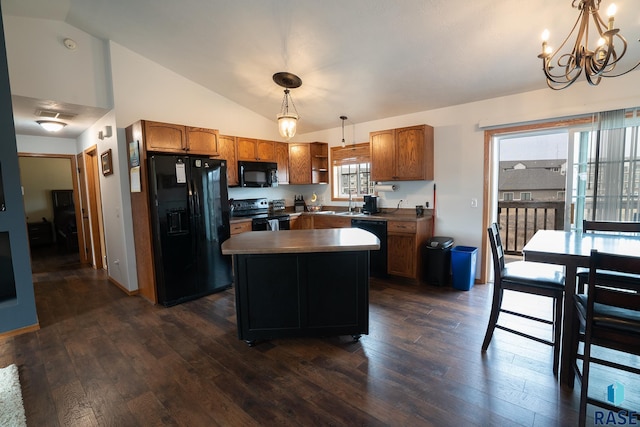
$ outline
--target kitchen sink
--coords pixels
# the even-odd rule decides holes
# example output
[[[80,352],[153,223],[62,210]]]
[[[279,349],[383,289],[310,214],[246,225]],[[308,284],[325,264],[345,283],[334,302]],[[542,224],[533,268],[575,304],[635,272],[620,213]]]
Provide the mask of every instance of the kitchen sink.
[[[314,214],[335,214],[335,211],[331,211],[329,210],[327,211],[321,211],[311,212]]]
[[[336,215],[345,216],[365,216],[365,214],[358,212],[353,211],[351,212],[345,211],[347,212],[340,212],[336,213]]]

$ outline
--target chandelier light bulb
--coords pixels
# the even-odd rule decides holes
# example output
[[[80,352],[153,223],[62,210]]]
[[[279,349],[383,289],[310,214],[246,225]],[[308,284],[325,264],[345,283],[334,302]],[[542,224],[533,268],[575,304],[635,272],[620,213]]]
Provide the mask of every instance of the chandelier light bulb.
[[[543,42],[547,42],[549,39],[550,34],[548,29],[545,29],[542,33],[541,38]]]
[[[610,18],[614,17],[615,13],[617,12],[617,8],[615,4],[612,3],[608,8],[607,11],[607,16]]]

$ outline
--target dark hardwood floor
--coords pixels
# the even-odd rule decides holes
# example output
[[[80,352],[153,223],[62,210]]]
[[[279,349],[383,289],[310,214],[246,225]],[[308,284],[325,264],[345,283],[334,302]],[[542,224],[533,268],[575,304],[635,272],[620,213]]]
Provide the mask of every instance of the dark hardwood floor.
[[[104,272],[80,266],[73,255],[57,256],[33,257],[33,274],[40,331],[0,340],[0,365],[18,364],[28,425],[33,426],[123,426],[334,425],[535,426],[576,426],[579,390],[561,389],[552,373],[552,348],[497,330],[486,355],[480,351],[489,311],[491,286],[477,285],[467,292],[427,286],[414,286],[376,279],[371,280],[370,311],[370,334],[353,343],[350,337],[275,340],[250,347],[237,339],[233,289],[170,308],[156,307],[140,297],[128,297],[108,281]]]

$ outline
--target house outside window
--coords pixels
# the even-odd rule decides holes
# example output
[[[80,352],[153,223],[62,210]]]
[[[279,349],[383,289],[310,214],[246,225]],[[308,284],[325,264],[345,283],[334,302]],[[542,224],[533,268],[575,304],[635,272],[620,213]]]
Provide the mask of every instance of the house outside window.
[[[565,198],[565,196],[566,192],[564,191],[558,191],[557,194],[557,199],[560,200],[564,200]]]
[[[514,199],[514,193],[512,192],[504,192],[503,195],[503,201],[513,201]]]
[[[332,175],[332,200],[349,200],[349,196],[351,195],[352,200],[363,200],[363,195],[369,195],[374,193],[374,184],[370,179],[370,164],[369,143],[362,143],[360,144],[355,144],[345,147],[331,147],[331,153]]]
[[[521,192],[520,195],[520,200],[523,201],[532,201],[531,192]]]

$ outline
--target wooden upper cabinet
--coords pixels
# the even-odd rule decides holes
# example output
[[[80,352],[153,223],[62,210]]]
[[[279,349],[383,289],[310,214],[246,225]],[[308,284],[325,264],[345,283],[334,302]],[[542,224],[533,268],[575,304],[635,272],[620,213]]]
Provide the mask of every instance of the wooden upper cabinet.
[[[237,156],[238,160],[251,161],[265,161],[272,162],[276,160],[275,153],[275,141],[260,140],[251,138],[237,137]]]
[[[433,127],[426,125],[419,125],[410,127],[380,131],[370,133],[371,177],[371,181],[418,180],[433,180],[434,176],[433,159]]]
[[[257,158],[258,161],[276,161],[275,150],[275,142],[273,141],[261,140],[257,140],[256,146]]]
[[[184,153],[186,142],[185,126],[173,124],[149,121],[144,121],[144,142],[148,151],[156,151],[169,152]]]
[[[218,131],[212,129],[192,127],[186,126],[186,150],[191,154],[213,155],[216,156],[219,154],[218,139]]]
[[[146,146],[146,150],[153,151],[186,154],[184,153],[213,156],[218,156],[218,131],[212,129],[192,127],[181,125],[150,121],[144,121],[144,139]]]
[[[288,143],[289,153],[289,184],[311,184],[311,164],[310,160],[311,156],[310,144],[306,143]]]
[[[395,174],[394,158],[395,154],[395,134],[394,130],[384,130],[370,133],[370,145],[371,177],[371,181],[385,181],[392,180]]]
[[[287,143],[279,142],[274,142],[275,150],[275,160],[278,166],[278,180],[279,184],[289,184],[289,151]]]
[[[328,143],[314,142],[312,143],[294,143],[288,144],[289,148],[289,184],[324,184],[328,183]]]
[[[234,136],[220,135],[218,137],[218,146],[220,158],[227,160],[227,182],[228,186],[235,186],[239,185],[238,176],[236,152],[236,139]]]

